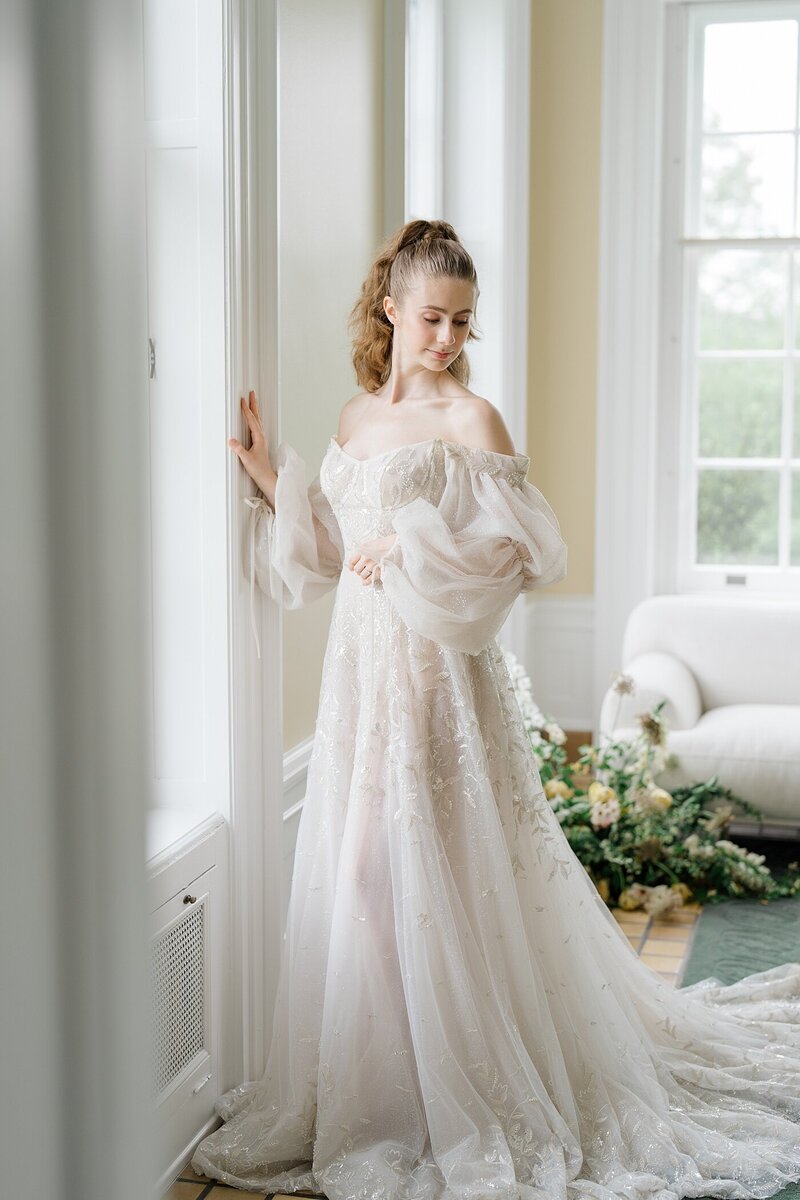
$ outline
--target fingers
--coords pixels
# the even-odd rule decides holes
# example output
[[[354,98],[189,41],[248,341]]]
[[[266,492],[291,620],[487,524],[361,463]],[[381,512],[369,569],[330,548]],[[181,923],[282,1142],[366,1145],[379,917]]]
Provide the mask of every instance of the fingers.
[[[259,472],[263,474],[269,468],[269,444],[263,429],[258,402],[254,390],[250,390],[247,403],[244,398],[240,396],[240,406],[250,433],[249,448],[235,438],[229,438],[227,442],[229,447],[239,458],[242,464],[251,476],[256,480]]]
[[[260,417],[257,407],[253,410],[252,403],[249,407],[241,397],[240,403],[253,440],[263,435]],[[251,391],[250,395],[254,400],[254,395]]]
[[[346,565],[360,577],[362,583],[369,584],[373,582],[376,577],[375,571],[379,569],[374,559],[358,552],[354,551],[346,561]]]
[[[251,390],[248,397],[248,402],[246,403],[243,397],[240,397],[240,405],[252,435],[256,435],[263,436],[263,430],[258,402],[256,398],[255,392]]]
[[[248,399],[249,404],[245,409],[245,413],[249,423],[251,416],[256,426],[261,430],[261,420],[259,406],[254,391],[251,389]],[[251,430],[254,425],[251,422]]]

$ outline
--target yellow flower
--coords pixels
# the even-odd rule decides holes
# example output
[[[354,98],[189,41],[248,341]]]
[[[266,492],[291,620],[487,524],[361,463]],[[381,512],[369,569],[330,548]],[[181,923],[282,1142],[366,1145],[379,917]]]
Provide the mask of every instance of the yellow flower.
[[[680,894],[686,902],[692,895],[692,891],[686,883],[680,882],[672,885],[672,889]]]
[[[620,894],[618,902],[620,908],[630,911],[639,908],[642,902],[642,897],[638,896],[630,891],[630,889],[625,889]]]
[[[617,794],[614,789],[604,784],[598,780],[594,780],[589,786],[587,793],[588,797],[592,803],[604,803],[617,798]]]
[[[674,801],[670,793],[664,789],[656,787],[650,789],[649,794],[650,798],[655,806],[663,810],[669,809]]]
[[[610,886],[608,878],[602,878],[596,882],[596,888],[603,901],[607,903],[609,901],[610,893]]]
[[[549,800],[558,797],[565,799],[571,798],[574,794],[574,792],[565,781],[555,778],[547,781],[544,787],[545,793]]]

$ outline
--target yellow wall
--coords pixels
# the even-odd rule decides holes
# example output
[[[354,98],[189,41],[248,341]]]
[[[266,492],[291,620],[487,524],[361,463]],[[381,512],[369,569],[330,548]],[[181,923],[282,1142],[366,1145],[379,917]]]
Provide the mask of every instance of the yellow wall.
[[[341,405],[358,390],[351,364],[347,318],[382,237],[383,4],[374,0],[303,0],[303,4],[284,0],[279,5],[280,113],[279,117],[281,434],[305,460],[308,483],[316,475],[330,436],[336,432]],[[333,603],[333,591],[306,609],[284,612],[283,741],[285,751],[313,733],[317,711],[322,663]]]
[[[594,593],[595,419],[603,2],[599,0],[532,0],[530,320],[528,442],[526,451],[532,460],[529,476],[553,506],[569,548],[567,578],[547,589],[548,595]]]

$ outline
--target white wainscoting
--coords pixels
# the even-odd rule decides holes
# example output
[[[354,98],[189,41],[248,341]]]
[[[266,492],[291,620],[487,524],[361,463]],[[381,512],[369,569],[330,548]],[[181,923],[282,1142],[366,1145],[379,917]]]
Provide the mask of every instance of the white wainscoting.
[[[594,729],[596,717],[593,700],[594,680],[594,633],[595,617],[594,598],[590,595],[547,597],[530,595],[526,609],[526,641],[528,656],[525,665],[531,677],[535,701],[566,730],[590,731]]]

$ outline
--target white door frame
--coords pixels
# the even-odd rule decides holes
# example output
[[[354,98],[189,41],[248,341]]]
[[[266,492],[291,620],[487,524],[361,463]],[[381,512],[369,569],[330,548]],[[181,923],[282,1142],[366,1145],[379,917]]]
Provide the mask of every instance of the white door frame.
[[[254,490],[233,454],[229,458],[228,509],[230,603],[231,787],[231,878],[230,933],[232,952],[228,1035],[232,1041],[224,1058],[234,1076],[222,1086],[261,1077],[269,1047],[281,942],[282,752],[282,649],[280,611],[274,603],[258,603],[255,616],[260,625],[261,659],[256,656],[250,624],[246,506],[242,500]],[[277,153],[277,0],[224,0],[226,258],[226,336],[228,351],[226,386],[229,434],[244,441],[246,427],[238,401],[252,389],[262,401],[278,393]],[[276,406],[266,402],[261,410],[274,414]],[[271,444],[277,444],[277,430],[268,430]]]

